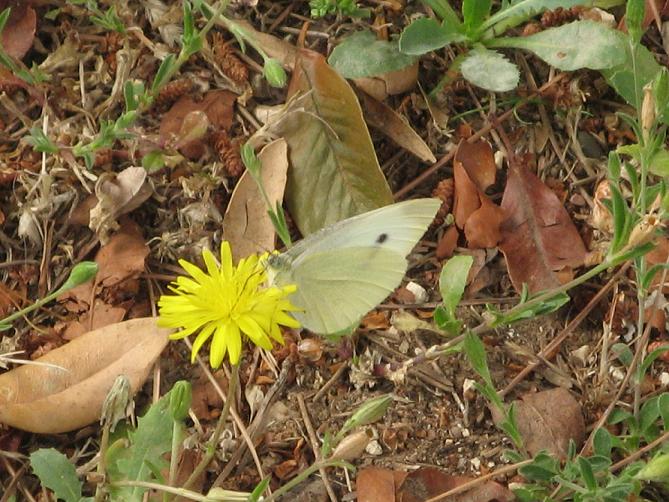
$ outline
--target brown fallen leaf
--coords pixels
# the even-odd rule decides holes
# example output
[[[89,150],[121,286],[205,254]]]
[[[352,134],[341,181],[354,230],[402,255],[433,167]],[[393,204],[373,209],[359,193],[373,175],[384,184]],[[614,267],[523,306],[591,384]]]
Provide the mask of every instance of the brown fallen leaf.
[[[531,293],[552,288],[560,284],[555,272],[568,267],[576,268],[583,265],[586,254],[585,246],[569,215],[554,193],[536,176],[523,167],[513,166],[510,169],[501,207],[506,210],[508,217],[502,225],[502,239],[499,246],[505,256],[510,278],[517,291],[521,291],[524,282]]]
[[[425,467],[412,472],[407,475],[400,487],[396,495],[397,502],[422,502],[456,488],[472,480],[470,477],[450,475],[436,468]],[[475,485],[470,490],[441,499],[445,502],[502,502],[515,500],[515,495],[509,490],[495,481],[487,481],[487,482]]]
[[[104,302],[100,299],[96,299],[93,308],[83,314],[76,320],[67,324],[62,337],[66,340],[72,340],[84,334],[89,331],[101,328],[111,324],[114,324],[122,321],[126,313],[126,309],[121,307],[116,307]]]
[[[270,251],[274,249],[275,239],[275,231],[268,214],[265,202],[255,181],[247,170],[241,177],[232,194],[223,221],[224,237],[230,244],[235,261],[254,253]],[[287,143],[282,139],[278,139],[265,147],[258,156],[262,164],[261,175],[265,191],[272,205],[282,202],[287,177],[288,163]]]
[[[501,238],[501,232],[500,228],[505,218],[505,213],[503,209],[492,203],[487,197],[483,196],[480,198],[481,206],[468,217],[464,229],[469,248],[491,248],[497,246]]]
[[[529,454],[533,456],[541,450],[546,450],[563,461],[566,457],[570,440],[574,441],[578,450],[585,437],[585,424],[580,405],[567,389],[559,387],[550,390],[526,394],[519,400],[514,401],[517,426],[523,439],[524,445]],[[497,423],[501,417],[498,412],[493,412],[493,420]]]
[[[426,163],[436,163],[436,158],[424,141],[399,114],[386,104],[370,96],[363,92],[361,102],[364,112],[365,119],[369,125],[379,130],[400,146]]]
[[[182,96],[162,117],[159,131],[161,142],[166,144],[176,142],[185,119],[192,112],[200,111],[205,113],[208,120],[214,130],[228,130],[232,124],[233,112],[233,107],[236,97],[234,93],[224,90],[213,90],[206,93],[201,101],[196,101],[189,95]],[[185,156],[193,160],[199,159],[205,152],[206,135],[180,146],[179,151]]]
[[[450,225],[437,244],[436,253],[436,257],[439,259],[443,259],[450,258],[453,254],[457,245],[460,233],[455,225]]]
[[[6,24],[0,35],[0,43],[6,53],[17,59],[22,59],[32,46],[36,29],[36,11],[30,6],[30,2],[25,0],[0,0],[0,12],[7,8],[11,8],[11,12]]]
[[[99,419],[103,402],[117,375],[124,374],[129,378],[133,393],[141,388],[152,366],[168,342],[169,330],[158,328],[155,318],[141,318],[110,325],[88,333],[34,361],[0,375],[0,422],[21,429],[36,433],[53,434],[71,431],[85,426]]]
[[[394,502],[396,490],[405,478],[407,474],[406,472],[373,467],[367,467],[358,472],[356,483],[357,499],[358,502]]]
[[[454,162],[453,166],[454,172],[454,194],[453,213],[457,227],[463,229],[468,219],[481,205],[478,187],[476,185],[469,176],[461,162]]]

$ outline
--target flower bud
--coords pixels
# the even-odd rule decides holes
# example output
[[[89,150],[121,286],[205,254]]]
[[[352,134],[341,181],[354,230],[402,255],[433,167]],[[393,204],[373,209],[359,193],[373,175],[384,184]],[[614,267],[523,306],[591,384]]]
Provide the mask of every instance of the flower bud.
[[[285,86],[287,82],[287,76],[281,64],[275,58],[268,58],[264,60],[263,74],[270,85],[274,87],[281,88]]]
[[[339,442],[329,459],[332,460],[338,460],[353,461],[358,459],[362,454],[369,443],[370,439],[368,432],[364,430],[360,430],[349,435]]]
[[[98,267],[97,263],[89,261],[83,261],[76,265],[75,266],[70,273],[69,277],[59,290],[60,292],[64,292],[79,285],[87,282],[94,278],[98,271]]]
[[[188,411],[192,401],[192,394],[191,385],[188,381],[182,380],[175,383],[170,393],[169,406],[169,410],[173,420],[178,421],[184,420],[188,415]]]
[[[640,118],[643,138],[647,141],[649,138],[650,131],[655,124],[656,116],[656,111],[655,98],[651,84],[647,84],[643,89],[644,94],[643,98]]]
[[[117,423],[131,414],[134,404],[132,398],[130,381],[126,375],[119,375],[114,382],[105,399],[103,404],[100,423],[109,427],[112,433]]]
[[[634,477],[640,480],[665,483],[669,482],[669,454],[662,454],[650,460]]]
[[[657,216],[650,214],[644,217],[632,230],[627,243],[626,248],[630,249],[638,247],[651,241],[654,237],[656,231],[661,222]]]
[[[344,424],[338,435],[340,437],[349,431],[357,427],[370,424],[382,418],[392,401],[392,398],[390,394],[385,394],[369,400],[362,404]]]

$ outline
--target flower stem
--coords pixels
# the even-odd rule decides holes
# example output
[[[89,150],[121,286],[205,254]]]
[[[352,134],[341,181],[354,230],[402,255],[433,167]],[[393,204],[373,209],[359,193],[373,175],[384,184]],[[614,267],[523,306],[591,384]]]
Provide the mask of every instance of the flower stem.
[[[191,500],[202,502],[209,502],[214,500],[211,496],[202,494],[183,488],[172,487],[152,482],[128,480],[111,482],[109,486],[118,487],[137,487],[160,491],[176,496],[187,498]],[[245,492],[237,492],[226,490],[220,495],[225,495],[225,500],[231,502],[237,501],[242,502],[247,501],[250,494]],[[216,498],[215,500],[224,500]]]
[[[231,365],[231,377],[228,385],[227,394],[223,409],[219,418],[216,428],[207,445],[205,455],[184,484],[182,488],[186,489],[190,488],[202,473],[203,473],[214,458],[217,446],[224,429],[230,409],[235,398],[235,393],[239,375],[239,368],[238,364]]]

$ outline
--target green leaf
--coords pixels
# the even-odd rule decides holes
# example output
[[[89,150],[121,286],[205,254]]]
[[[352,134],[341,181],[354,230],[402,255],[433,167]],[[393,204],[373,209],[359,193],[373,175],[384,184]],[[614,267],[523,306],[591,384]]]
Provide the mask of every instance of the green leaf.
[[[325,60],[320,54],[309,51],[302,51],[294,71],[290,89],[301,94],[297,102],[302,109],[281,122],[278,132],[285,138],[288,146],[291,167],[289,171],[285,197],[290,212],[302,234],[307,235],[337,221],[393,203],[393,197],[387,182],[380,168],[371,139],[363,118],[361,108],[351,87]],[[314,205],[315,199],[323,202]]]
[[[660,412],[663,421],[663,425],[665,432],[669,430],[669,393],[662,393],[659,397],[658,404]]]
[[[432,9],[440,19],[441,19],[446,23],[453,26],[460,27],[462,24],[456,12],[447,0],[422,0],[422,3]]]
[[[669,177],[669,151],[663,148],[655,153],[650,161],[649,168],[650,172],[658,176],[663,177]]]
[[[492,379],[488,368],[485,347],[483,343],[478,336],[470,332],[465,335],[464,344],[464,350],[474,370],[486,383],[492,387],[493,385]]]
[[[657,62],[652,53],[641,44],[630,44],[627,36],[621,32],[616,31],[615,35],[620,41],[617,45],[623,43],[624,59],[614,67],[601,70],[608,84],[633,107],[640,111],[643,94],[643,87],[654,80],[662,68]]]
[[[497,52],[483,49],[476,49],[467,54],[461,65],[461,71],[463,76],[470,82],[484,89],[494,92],[505,92],[513,89],[517,86],[519,79],[519,71],[515,64],[509,61],[501,54]]]
[[[625,19],[625,23],[629,33],[635,44],[639,43],[644,32],[643,25],[642,27],[645,14],[645,0],[627,0]]]
[[[625,44],[615,30],[608,28],[601,23],[590,21],[577,21],[557,27],[548,29],[531,36],[499,38],[490,43],[490,47],[511,47],[529,50],[551,65],[561,70],[571,71],[583,68],[598,69],[612,68],[622,63],[625,58]]]
[[[565,293],[560,293],[538,304],[533,304],[525,305],[522,303],[513,308],[511,312],[507,313],[497,311],[489,307],[488,310],[495,318],[493,327],[509,324],[525,319],[529,319],[538,316],[554,312],[570,300],[569,296]]]
[[[57,499],[61,499],[67,502],[79,502],[82,496],[81,491],[81,483],[77,476],[75,466],[70,462],[66,456],[51,447],[50,449],[40,449],[34,452],[30,456],[30,462],[33,470],[40,480],[43,486],[53,491]]]
[[[607,167],[609,175],[609,177],[613,182],[617,184],[619,182],[621,170],[621,163],[620,158],[616,151],[609,152]]]
[[[128,437],[130,444],[127,448],[113,449],[108,456],[108,472],[112,480],[149,481],[153,479],[152,470],[156,468],[163,470],[169,468],[169,463],[162,457],[171,450],[171,442],[173,430],[173,422],[169,409],[170,393],[166,393],[159,401],[152,405],[144,416],[138,420],[137,429],[128,433]],[[147,489],[138,487],[118,487],[110,490],[114,500],[122,500],[128,502],[140,502]]]
[[[660,416],[659,401],[659,397],[649,399],[645,402],[641,408],[639,415],[639,428],[642,433],[646,431],[655,424],[655,422]]]
[[[593,449],[595,454],[607,457],[610,457],[611,453],[612,446],[611,435],[606,428],[599,427],[595,432],[593,440]]]
[[[594,475],[593,471],[588,459],[584,457],[578,456],[577,460],[580,472],[583,480],[587,487],[591,490],[595,490],[597,487],[597,482]]]
[[[439,281],[439,286],[443,304],[452,316],[454,316],[456,307],[457,307],[463,295],[466,286],[468,274],[473,262],[473,257],[466,255],[462,255],[453,257],[446,262],[442,268]]]
[[[399,49],[402,53],[412,55],[421,55],[441,48],[453,43],[460,42],[466,40],[466,36],[459,31],[457,26],[450,25],[445,22],[441,24],[436,20],[432,18],[420,18],[413,22],[403,30],[399,40]]]
[[[462,10],[465,28],[468,34],[471,35],[475,33],[490,14],[490,11],[492,4],[491,0],[463,0],[462,6]]]
[[[151,88],[152,93],[156,93],[160,88],[168,82],[169,76],[175,64],[176,56],[173,54],[168,54],[162,62],[154,78]]]
[[[11,13],[11,8],[7,7],[9,8],[6,8],[0,12],[0,34],[3,31]]]
[[[373,33],[368,31],[362,31],[348,37],[334,49],[328,59],[328,63],[341,75],[346,78],[354,78],[369,77],[383,74],[388,72],[400,70],[415,63],[416,58],[400,52],[396,41],[389,42],[377,39]]]

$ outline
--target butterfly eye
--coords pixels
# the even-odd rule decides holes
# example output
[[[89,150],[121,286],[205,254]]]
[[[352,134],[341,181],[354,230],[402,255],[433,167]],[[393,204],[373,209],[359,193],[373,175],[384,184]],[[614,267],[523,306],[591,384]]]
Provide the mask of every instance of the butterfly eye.
[[[386,233],[382,233],[377,237],[376,242],[377,244],[381,244],[388,240],[388,234]]]

